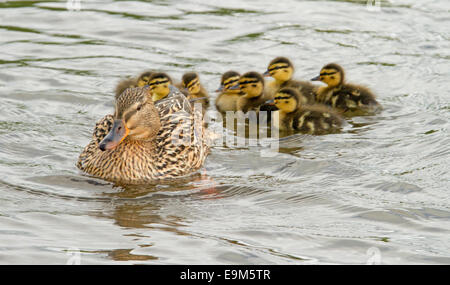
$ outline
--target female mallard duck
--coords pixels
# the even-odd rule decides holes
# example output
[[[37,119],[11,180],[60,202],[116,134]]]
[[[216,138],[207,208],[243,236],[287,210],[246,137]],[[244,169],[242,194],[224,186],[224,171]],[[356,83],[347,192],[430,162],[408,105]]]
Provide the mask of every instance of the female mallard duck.
[[[184,95],[177,91],[166,98],[155,103],[150,97],[146,88],[128,88],[116,98],[114,115],[107,115],[98,122],[94,130],[93,138],[80,155],[77,166],[81,170],[92,175],[112,182],[131,183],[141,183],[160,179],[173,178],[186,175],[200,168],[208,154],[208,150],[201,112],[193,112]]]
[[[245,113],[249,111],[259,111],[261,105],[271,98],[264,91],[264,81],[263,76],[256,72],[248,72],[240,77],[239,82],[239,88],[243,95],[237,100],[237,104],[236,109]]]
[[[317,95],[316,99],[318,102],[326,104],[342,112],[351,111],[357,111],[372,112],[381,107],[375,98],[375,95],[367,88],[359,85],[349,84],[345,82],[345,74],[343,68],[337,64],[331,63],[324,66],[321,70],[320,75],[310,80],[324,82],[328,86],[320,87],[317,91]]]
[[[130,88],[142,87],[147,86],[150,75],[154,72],[152,71],[146,71],[142,73],[135,79],[133,78],[120,81],[116,87],[115,91],[115,95],[117,96],[121,94],[125,89]]]
[[[209,97],[208,93],[205,88],[201,85],[198,73],[193,72],[189,72],[182,76],[181,89],[185,89],[188,93],[187,98],[191,101],[197,103],[202,103],[203,114],[209,105]]]
[[[241,95],[239,87],[239,83],[240,75],[238,72],[233,71],[229,71],[222,74],[220,86],[217,92],[221,92],[216,99],[215,103],[216,107],[219,112],[237,111],[237,101]]]
[[[301,103],[306,104],[313,104],[315,101],[315,92],[314,92],[317,87],[309,82],[305,81],[300,81],[292,79],[294,72],[294,67],[291,61],[285,57],[277,57],[270,62],[268,66],[267,71],[262,75],[266,76],[270,76],[275,80],[268,83],[267,86],[267,92],[273,97],[279,89],[286,87],[291,87],[299,90],[303,95],[304,93],[303,99],[308,100]]]
[[[317,135],[318,134],[323,134],[335,131],[339,129],[343,121],[340,115],[327,106],[319,104],[308,105],[304,105],[301,101],[302,94],[297,89],[291,88],[283,88],[278,91],[274,98],[275,106],[279,109],[278,114],[278,119],[272,115],[272,125],[282,131],[297,130],[304,133]]]

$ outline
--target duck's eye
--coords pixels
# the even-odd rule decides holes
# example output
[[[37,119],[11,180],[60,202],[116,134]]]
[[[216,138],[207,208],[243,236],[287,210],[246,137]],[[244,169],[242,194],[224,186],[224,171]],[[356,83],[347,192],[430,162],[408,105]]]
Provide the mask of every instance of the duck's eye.
[[[336,77],[332,76],[329,78],[333,79]]]
[[[139,111],[141,110],[142,106],[143,105],[139,105],[136,110]]]
[[[256,84],[252,84],[252,87],[256,88],[258,86]]]

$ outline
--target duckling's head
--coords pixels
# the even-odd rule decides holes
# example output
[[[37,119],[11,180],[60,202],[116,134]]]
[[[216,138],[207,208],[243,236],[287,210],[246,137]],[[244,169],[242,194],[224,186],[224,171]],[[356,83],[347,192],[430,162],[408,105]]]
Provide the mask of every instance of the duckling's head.
[[[222,75],[219,89],[216,91],[219,92],[225,91],[228,93],[238,93],[240,92],[239,83],[240,75],[238,72],[234,71],[227,71]]]
[[[199,93],[201,91],[201,87],[200,83],[199,76],[197,73],[193,72],[187,72],[189,73],[185,73],[182,77],[182,84],[184,88],[188,90],[189,94],[195,95]]]
[[[147,95],[146,89],[142,88],[128,88],[116,98],[115,106],[114,121],[112,129],[104,139],[100,142],[99,147],[102,151],[109,150],[116,148],[123,140],[127,139],[137,141],[148,141],[155,138],[161,126],[159,116],[152,100]]]
[[[320,75],[313,78],[310,80],[317,81],[321,81],[325,83],[330,87],[334,87],[338,86],[344,82],[345,75],[344,72],[343,68],[339,65],[334,63],[331,63],[326,65],[321,69],[320,74]]]
[[[276,81],[283,82],[290,80],[292,77],[294,72],[294,68],[292,63],[288,58],[284,57],[278,57],[274,59],[269,63],[267,70],[264,74],[264,76],[269,76],[273,77]]]
[[[148,71],[144,72],[138,77],[137,82],[137,86],[139,87],[143,87],[147,85],[148,85],[150,77],[154,72],[152,71]]]
[[[159,73],[154,73],[150,75],[148,83],[149,88],[150,92],[152,95],[153,101],[157,101],[162,99],[166,97],[170,92],[170,85],[172,85],[172,81],[170,77],[165,73],[163,73],[157,72]]]
[[[296,89],[292,88],[281,88],[276,94],[274,98],[274,102],[276,107],[280,110],[286,113],[290,113],[295,111],[298,107],[300,94],[299,93]]]
[[[251,98],[260,96],[263,92],[264,88],[264,80],[261,74],[260,74],[256,72],[248,72],[246,73],[240,77],[239,82],[240,91],[244,93],[249,97]]]

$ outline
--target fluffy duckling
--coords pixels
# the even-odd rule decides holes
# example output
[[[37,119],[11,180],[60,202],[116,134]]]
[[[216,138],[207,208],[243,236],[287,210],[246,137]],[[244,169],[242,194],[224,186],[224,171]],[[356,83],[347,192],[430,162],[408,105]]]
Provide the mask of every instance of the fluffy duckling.
[[[321,70],[319,75],[311,80],[324,82],[327,86],[318,88],[316,100],[321,103],[326,104],[342,112],[351,111],[358,111],[371,112],[375,111],[381,107],[375,98],[375,96],[367,87],[346,83],[345,80],[345,74],[343,69],[339,64],[331,63],[324,66]]]
[[[77,166],[81,170],[89,174],[112,182],[129,183],[142,183],[155,180],[184,176],[200,168],[208,153],[208,148],[205,133],[206,129],[201,127],[203,122],[201,112],[193,112],[187,99],[177,90],[171,95],[155,104],[148,93],[148,88],[128,88],[115,99],[115,115],[108,115],[98,122],[91,141],[80,155]]]
[[[219,90],[218,88],[217,92],[221,92],[216,99],[215,103],[216,107],[219,112],[237,111],[237,102],[242,94],[239,88],[239,84],[240,74],[235,71],[227,71],[222,75]]]
[[[150,75],[154,72],[152,71],[146,71],[142,73],[136,78],[133,78],[127,79],[120,81],[116,87],[115,91],[115,95],[118,96],[126,90],[124,89],[131,88],[142,87],[147,86]]]
[[[240,77],[239,82],[239,88],[243,95],[238,98],[236,108],[238,111],[242,111],[245,113],[252,110],[258,112],[261,105],[271,98],[264,91],[264,80],[261,74],[254,72],[248,72]]]
[[[151,95],[152,93],[152,98],[154,102],[156,102],[166,97],[170,94],[171,90],[170,87],[172,84],[172,80],[166,73],[158,72],[154,72],[149,76],[148,80],[148,84]]]
[[[203,112],[204,113],[209,105],[209,97],[208,93],[205,88],[201,85],[200,81],[199,76],[197,73],[193,72],[188,72],[183,75],[181,85],[183,89],[187,90],[188,93],[187,98],[191,101],[202,104]],[[205,99],[200,99],[200,98],[204,98]],[[194,100],[197,99],[199,100]]]
[[[277,121],[273,115],[272,120],[273,126],[283,131],[297,130],[301,132],[315,135],[328,133],[338,130],[342,124],[343,120],[340,115],[327,106],[319,104],[307,105],[303,104],[301,98],[302,96],[297,89],[291,88],[281,88],[276,94],[274,99],[275,105],[279,110],[278,113],[278,119]]]
[[[288,58],[284,57],[277,57],[270,62],[264,76],[268,76],[273,77],[274,81],[267,83],[267,92],[273,97],[279,89],[286,87],[290,87],[298,89],[303,95],[302,100],[306,99],[307,101],[301,102],[304,104],[313,104],[315,101],[315,92],[316,86],[307,81],[300,81],[292,79],[294,72],[294,67],[292,63]]]

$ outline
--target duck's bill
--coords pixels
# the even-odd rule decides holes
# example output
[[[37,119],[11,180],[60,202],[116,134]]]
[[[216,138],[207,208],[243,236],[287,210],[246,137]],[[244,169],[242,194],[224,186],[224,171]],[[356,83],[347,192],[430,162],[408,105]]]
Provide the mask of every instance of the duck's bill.
[[[275,104],[275,100],[273,99],[269,100],[268,100],[263,104],[271,104],[271,105]]]
[[[100,142],[99,147],[102,151],[115,149],[124,139],[128,136],[129,132],[128,128],[125,125],[124,120],[115,120],[113,126],[111,130],[104,139]]]
[[[239,84],[236,84],[236,85],[229,87],[228,90],[239,90],[240,88]]]
[[[224,89],[224,85],[222,85],[214,92],[222,92]]]
[[[320,75],[317,76],[311,79],[311,81],[320,81]]]
[[[269,71],[268,70],[264,72],[263,75],[265,77],[270,77],[271,75]]]

